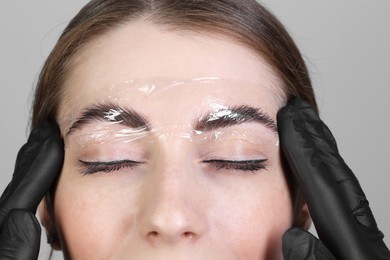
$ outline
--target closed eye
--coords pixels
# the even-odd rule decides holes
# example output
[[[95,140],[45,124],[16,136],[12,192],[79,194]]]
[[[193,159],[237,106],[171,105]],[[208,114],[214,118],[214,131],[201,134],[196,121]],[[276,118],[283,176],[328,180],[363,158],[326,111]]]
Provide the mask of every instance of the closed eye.
[[[81,173],[86,174],[84,175],[93,174],[99,172],[108,173],[112,172],[117,171],[124,168],[130,168],[130,169],[135,167],[142,163],[143,162],[140,162],[129,160],[108,161],[108,162],[93,161],[91,162],[79,160],[82,164],[83,166],[83,170],[82,168]]]
[[[202,162],[210,164],[218,170],[222,170],[223,169],[228,170],[249,171],[253,172],[261,170],[267,170],[267,166],[266,163],[267,159],[251,160],[228,160],[213,159],[209,160],[206,160]]]
[[[205,160],[202,162],[212,165],[216,170],[220,170],[224,169],[227,170],[246,171],[255,172],[261,170],[267,170],[266,159],[252,160],[230,160],[212,159],[210,160]],[[103,162],[97,161],[93,161],[89,162],[80,160],[83,165],[83,170],[82,168],[81,173],[86,175],[100,172],[104,173],[108,173],[120,170],[124,168],[128,168],[132,169],[143,162],[139,162],[130,160],[123,160]]]

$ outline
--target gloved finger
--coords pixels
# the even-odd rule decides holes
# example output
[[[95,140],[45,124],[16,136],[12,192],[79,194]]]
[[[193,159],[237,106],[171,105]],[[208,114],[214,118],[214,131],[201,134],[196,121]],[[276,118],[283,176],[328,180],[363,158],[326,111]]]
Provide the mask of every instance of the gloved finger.
[[[308,232],[297,228],[291,228],[284,233],[282,243],[282,248],[284,259],[287,260],[307,259],[314,260],[336,260],[336,259],[323,243]]]
[[[3,225],[0,230],[0,259],[29,260],[38,258],[40,243],[40,235],[41,231],[39,223],[32,212],[21,210],[11,210],[5,219]]]
[[[352,212],[360,209],[360,214],[354,214],[360,224],[370,227],[376,227],[376,222],[370,210],[364,193],[356,177],[340,156],[337,147],[336,142],[332,134],[328,128],[319,118],[316,113],[312,110],[308,104],[301,103],[300,105],[298,101],[293,101],[292,105],[286,114],[286,116],[291,118],[296,117],[295,127],[308,141],[312,141],[316,150],[317,156],[312,156],[312,163],[320,163],[329,166],[333,170],[328,172],[329,178],[333,178],[337,183],[340,190],[345,198],[349,208]],[[298,110],[299,117],[294,113]],[[366,210],[362,210],[362,206],[366,208]],[[296,108],[295,112],[293,108]],[[314,147],[309,147],[310,149]]]
[[[18,152],[15,164],[14,174],[20,173],[22,167],[31,164],[29,161],[33,160],[34,156],[39,149],[39,146],[43,144],[41,143],[54,134],[60,135],[59,127],[56,123],[52,123],[47,121],[44,121],[32,130],[28,138],[28,140]]]
[[[18,154],[17,161],[13,177],[0,199],[0,227],[7,213],[13,209],[25,209],[35,214],[37,206],[54,181],[62,166],[64,153],[62,140],[59,135],[58,127],[53,126],[51,123],[45,122],[32,131],[28,141]]]
[[[357,206],[362,205],[360,201],[366,201],[365,196],[355,176],[339,155],[335,141],[330,131],[306,102],[296,97],[285,107],[280,110],[277,117],[280,140],[283,152],[290,167],[301,188],[320,238],[338,259],[369,259],[376,253],[369,247],[365,246],[368,242],[362,233],[353,213]],[[369,207],[365,203],[366,213],[364,224],[377,230],[375,221]]]

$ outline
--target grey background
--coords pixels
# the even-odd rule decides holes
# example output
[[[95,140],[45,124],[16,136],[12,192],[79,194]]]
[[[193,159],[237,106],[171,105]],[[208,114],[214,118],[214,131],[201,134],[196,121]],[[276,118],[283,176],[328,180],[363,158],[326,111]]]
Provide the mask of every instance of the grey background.
[[[379,226],[386,236],[385,242],[390,245],[390,210],[388,205],[390,178],[388,167],[390,140],[390,124],[388,102],[389,96],[390,26],[390,1],[385,0],[365,1],[361,0],[327,1],[297,0],[292,1],[268,0],[262,2],[274,12],[290,31],[308,62],[323,120],[327,123],[335,136],[344,159],[356,174],[368,197]],[[0,190],[2,191],[10,180],[17,152],[28,136],[28,126],[33,89],[39,71],[45,59],[65,25],[87,1],[83,0],[65,1],[40,0],[30,1],[1,0],[0,5],[0,81],[2,91],[0,97],[1,133],[0,137],[1,149],[0,163],[2,168],[0,176]],[[47,259],[49,249],[44,245],[40,259]],[[62,259],[59,254],[54,259]]]

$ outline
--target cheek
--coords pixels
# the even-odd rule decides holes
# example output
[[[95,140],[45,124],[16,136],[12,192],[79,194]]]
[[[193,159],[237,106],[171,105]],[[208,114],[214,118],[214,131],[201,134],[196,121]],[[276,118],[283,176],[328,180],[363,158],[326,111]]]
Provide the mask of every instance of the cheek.
[[[86,176],[80,177],[78,171],[71,171],[64,166],[57,188],[55,198],[55,212],[57,223],[59,227],[61,239],[66,252],[71,252],[71,258],[78,259],[91,259],[108,255],[123,238],[126,235],[124,231],[128,231],[129,227],[133,225],[132,220],[132,207],[128,205],[135,205],[135,198],[124,189],[120,187],[122,185],[119,180],[108,176],[101,176],[101,178],[90,178],[93,176]]]
[[[223,200],[220,203],[225,205],[219,207],[219,212],[220,218],[216,218],[215,225],[225,233],[227,247],[232,249],[239,255],[245,256],[245,259],[254,259],[254,256],[258,256],[258,259],[277,259],[281,258],[281,237],[286,230],[291,227],[293,218],[293,210],[292,201],[287,182],[281,169],[278,168],[261,174],[256,182],[246,183],[243,189],[235,189],[230,195],[228,200]]]

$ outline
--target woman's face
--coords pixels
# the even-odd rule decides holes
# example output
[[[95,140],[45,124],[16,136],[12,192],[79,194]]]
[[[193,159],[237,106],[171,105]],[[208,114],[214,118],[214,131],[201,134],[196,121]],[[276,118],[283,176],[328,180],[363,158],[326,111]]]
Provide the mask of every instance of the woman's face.
[[[93,41],[73,58],[72,69],[65,83],[58,119],[65,142],[65,160],[55,196],[55,213],[64,252],[74,259],[281,259],[281,235],[292,224],[292,209],[291,196],[282,167],[275,121],[277,112],[285,101],[279,80],[266,63],[247,48],[226,37],[213,38],[209,36],[169,30],[143,22],[132,22]]]

